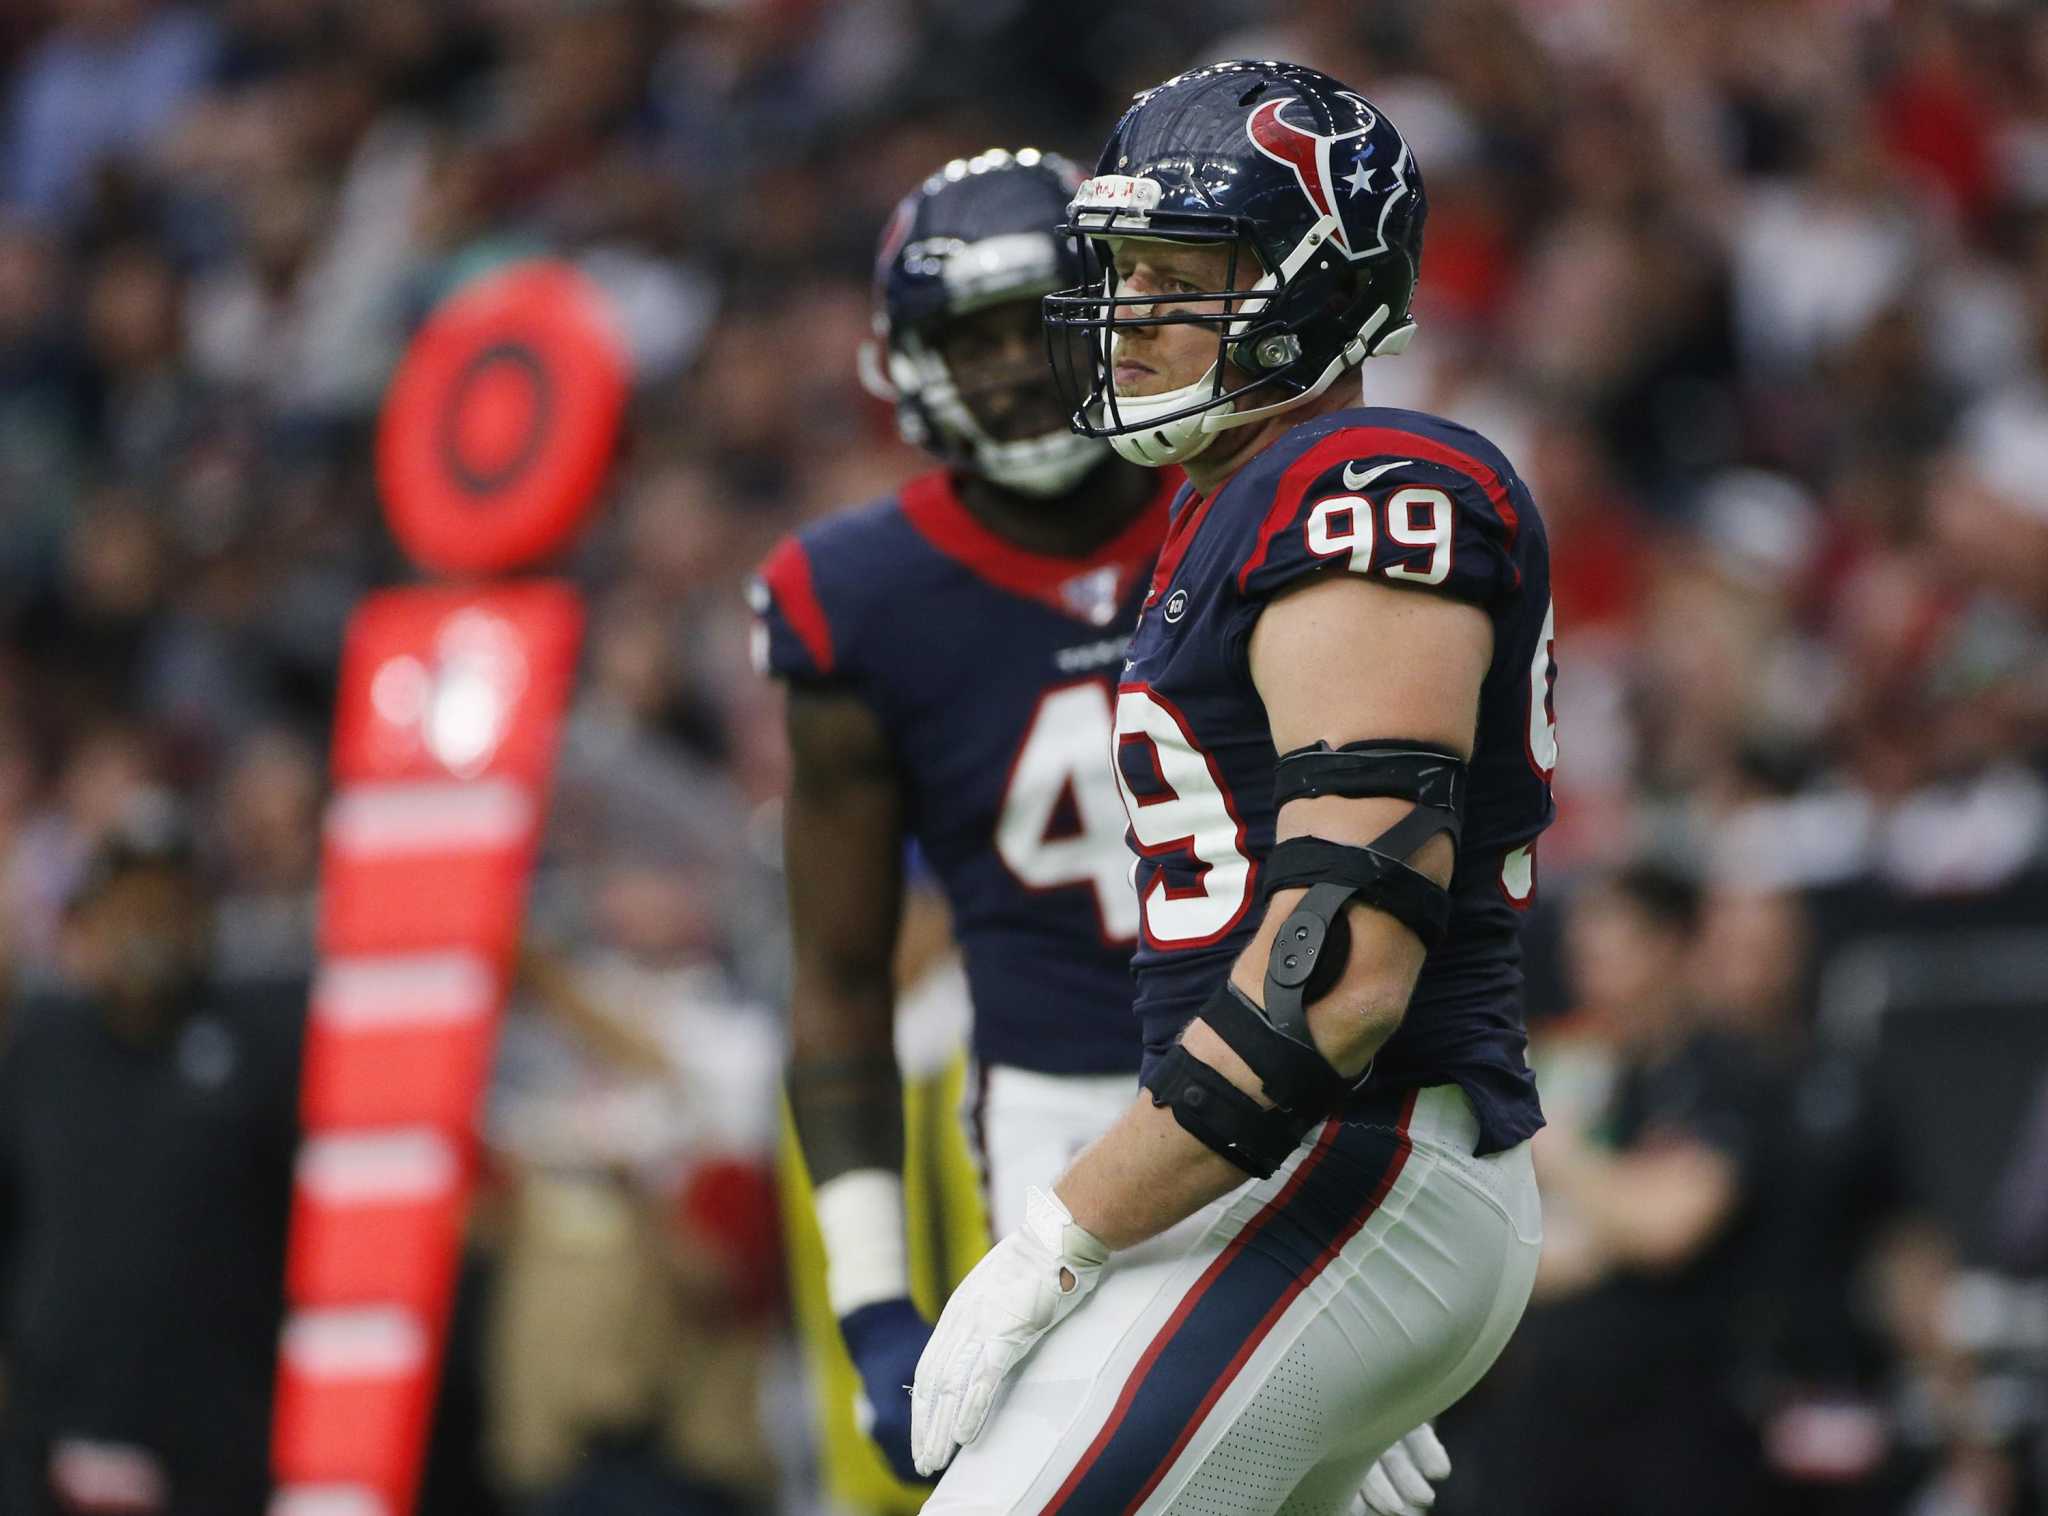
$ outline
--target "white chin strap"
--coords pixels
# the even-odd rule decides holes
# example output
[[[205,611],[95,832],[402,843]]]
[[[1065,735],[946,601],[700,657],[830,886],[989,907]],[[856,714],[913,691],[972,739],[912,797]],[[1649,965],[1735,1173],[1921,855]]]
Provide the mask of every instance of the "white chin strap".
[[[1065,430],[1007,443],[990,437],[960,397],[944,359],[920,343],[909,343],[910,352],[886,348],[879,340],[862,348],[862,379],[870,392],[892,399],[914,394],[937,427],[971,450],[974,471],[1003,488],[1035,498],[1055,498],[1068,492],[1111,454],[1102,441]],[[930,448],[935,440],[904,430],[906,442]]]
[[[1273,404],[1245,409],[1215,407],[1149,425],[1148,417],[1165,416],[1205,403],[1214,393],[1216,370],[1214,363],[1195,383],[1155,395],[1116,397],[1113,413],[1106,401],[1095,406],[1091,417],[1098,425],[1114,420],[1135,429],[1109,437],[1110,446],[1125,460],[1151,468],[1183,463],[1203,453],[1221,432],[1287,412],[1321,396],[1345,371],[1362,363],[1367,356],[1391,356],[1404,350],[1415,329],[1412,322],[1387,335],[1377,346],[1371,336],[1388,318],[1390,311],[1383,304],[1361,329],[1359,335],[1341,350],[1308,388]]]
[[[977,439],[974,445],[976,470],[998,485],[1018,493],[1039,498],[1063,496],[1109,456],[1101,441],[1064,430],[1037,438],[1008,443]]]
[[[1199,404],[1213,394],[1216,368],[1213,363],[1200,379],[1189,385],[1152,395],[1116,397],[1113,407],[1106,401],[1098,405],[1090,419],[1098,425],[1121,424],[1136,429],[1110,436],[1109,444],[1119,457],[1138,465],[1156,468],[1189,461],[1215,442],[1219,429],[1204,428],[1203,423],[1214,412],[1184,415],[1152,425],[1150,417],[1167,416]]]

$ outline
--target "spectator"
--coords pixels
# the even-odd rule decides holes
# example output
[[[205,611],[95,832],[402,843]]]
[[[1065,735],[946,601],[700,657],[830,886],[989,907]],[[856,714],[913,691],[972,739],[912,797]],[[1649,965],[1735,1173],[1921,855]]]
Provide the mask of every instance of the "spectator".
[[[11,122],[4,165],[6,201],[33,214],[49,218],[77,209],[93,172],[108,156],[142,153],[162,134],[204,81],[214,52],[213,30],[203,14],[155,0],[61,0],[59,28],[28,58],[10,94]]]
[[[67,981],[20,1006],[0,1068],[0,1251],[5,1261],[4,1347],[10,1388],[4,1462],[8,1511],[33,1516],[110,1508],[161,1516],[258,1516],[265,1504],[270,1383],[281,1316],[284,1229],[295,1140],[296,1079],[303,987],[264,994],[226,990],[211,981],[206,902],[182,823],[159,795],[126,811],[95,853],[70,907]]]
[[[208,396],[185,363],[183,327],[184,282],[162,248],[139,240],[110,247],[92,268],[86,290],[84,315],[94,442],[117,479],[163,479],[179,453],[212,419]]]
[[[317,755],[292,733],[273,729],[242,745],[228,774],[219,801],[220,823],[216,841],[221,854],[221,892],[214,914],[216,955],[223,980],[289,980],[307,977],[312,969],[315,887],[321,835],[322,776]]]
[[[772,1183],[766,1166],[774,1144],[779,1035],[766,1012],[739,999],[716,961],[719,906],[709,878],[671,867],[619,864],[587,881],[599,949],[568,963],[540,950],[526,956],[526,997],[508,1029],[490,1126],[502,1169],[513,1182],[490,1333],[492,1449],[505,1484],[538,1516],[608,1516],[641,1511],[716,1516],[753,1510],[775,1470],[757,1406],[775,1289]]]
[[[1582,890],[1573,900],[1566,939],[1588,1072],[1545,1084],[1550,1125],[1537,1139],[1538,1174],[1545,1191],[1546,1243],[1533,1304],[1477,1412],[1484,1419],[1460,1442],[1476,1467],[1471,1509],[1516,1516],[1716,1516],[1757,1510],[1761,1457],[1739,1395],[1755,1343],[1762,1193],[1773,1162],[1775,1091],[1754,1051],[1700,1021],[1681,973],[1698,931],[1698,893],[1688,881],[1658,866],[1638,864]],[[1535,1058],[1541,1079],[1551,1053],[1540,1047]]]
[[[14,526],[0,552],[0,573],[13,590],[25,589],[53,555],[84,460],[78,347],[61,321],[63,286],[55,240],[27,222],[0,214],[0,509]]]
[[[88,859],[132,803],[158,778],[145,737],[137,728],[101,718],[80,734],[69,748],[58,745],[64,759],[55,776],[54,794],[39,794],[34,811],[19,818],[10,841],[5,884],[7,903],[23,965],[42,978],[57,971],[59,930],[65,903],[81,877]]]
[[[1904,1446],[1889,1401],[1894,1387],[1908,1370],[1952,1400],[1963,1365],[1944,1347],[1937,1323],[1951,1269],[1951,1246],[1915,1205],[1900,1144],[1904,1127],[1868,1068],[1853,1055],[1816,1038],[1810,1001],[1812,925],[1801,902],[1790,894],[1723,889],[1709,895],[1693,967],[1698,1002],[1725,1032],[1745,1038],[1765,1060],[1784,1093],[1784,1135],[1770,1197],[1768,1271],[1759,1294],[1773,1304],[1758,1389],[1771,1492],[1759,1512],[1820,1516],[1895,1507],[1908,1491],[1918,1458]]]
[[[2000,1236],[2005,1263],[2016,1272],[2048,1275],[2048,1076],[2043,1077],[2026,1130],[2012,1155],[2000,1193]]]

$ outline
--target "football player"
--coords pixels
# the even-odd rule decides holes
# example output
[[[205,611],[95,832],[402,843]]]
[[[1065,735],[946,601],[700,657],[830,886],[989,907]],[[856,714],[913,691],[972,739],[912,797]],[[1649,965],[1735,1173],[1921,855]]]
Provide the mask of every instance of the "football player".
[[[1545,528],[1508,459],[1476,432],[1434,416],[1358,405],[1352,371],[1408,345],[1426,204],[1419,167],[1392,123],[1340,81],[1289,63],[1241,62],[1196,69],[1141,95],[1118,124],[1068,220],[1105,267],[1100,281],[1046,300],[1049,344],[1081,430],[1131,461],[1188,473],[1119,681],[1114,735],[1141,905],[1136,997],[1145,1043],[1141,1092],[956,1289],[916,1369],[912,1437],[920,1469],[949,1468],[927,1511],[1342,1513],[1380,1451],[1464,1394],[1499,1353],[1527,1303],[1541,1232],[1528,1140],[1543,1121],[1524,1054],[1517,928],[1534,888],[1534,842],[1552,816],[1551,620]]]
[[[951,163],[900,203],[878,253],[876,336],[862,363],[871,387],[893,399],[902,431],[945,465],[874,505],[828,519],[778,546],[756,586],[767,668],[788,685],[787,725],[794,770],[784,829],[795,955],[788,1092],[826,1250],[827,1292],[868,1401],[870,1433],[900,1477],[912,1479],[909,1382],[930,1330],[911,1302],[905,1251],[902,1096],[893,1050],[892,954],[898,934],[906,839],[914,839],[947,895],[971,986],[975,1096],[970,1123],[998,1236],[1017,1228],[1028,1188],[1047,1184],[1128,1105],[1141,1055],[1128,969],[1139,922],[1111,753],[1115,682],[1181,476],[1116,458],[1104,440],[1075,436],[1045,360],[1040,297],[1098,273],[1090,245],[1056,235],[1081,176],[1062,158],[1025,150]],[[1418,1511],[1448,1464],[1425,1427],[1373,1472],[1374,1510]]]
[[[1014,1226],[1026,1186],[1050,1179],[1127,1104],[1141,1052],[1128,1004],[1136,915],[1110,749],[1114,681],[1179,480],[1115,458],[1106,443],[1072,434],[1046,365],[1039,301],[1046,292],[1094,274],[1084,252],[1055,234],[1080,175],[1066,160],[1028,150],[952,162],[902,201],[883,235],[876,267],[876,336],[862,359],[868,384],[894,401],[901,430],[943,463],[879,503],[829,518],[782,543],[764,564],[756,590],[768,669],[785,683],[793,776],[784,829],[794,948],[788,1093],[826,1250],[828,1295],[874,1415],[872,1434],[898,1475],[910,1479],[908,1381],[930,1328],[911,1303],[905,1247],[902,1093],[893,1052],[894,982],[906,843],[913,838],[948,899],[973,1001],[973,1138],[998,1234]]]

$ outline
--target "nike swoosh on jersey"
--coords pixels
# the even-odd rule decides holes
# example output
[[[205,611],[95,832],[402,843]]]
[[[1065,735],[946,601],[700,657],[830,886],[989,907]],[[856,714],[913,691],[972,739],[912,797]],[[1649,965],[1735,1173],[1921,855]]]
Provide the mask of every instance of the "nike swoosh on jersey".
[[[1346,464],[1342,474],[1342,482],[1347,489],[1361,490],[1377,478],[1395,469],[1413,466],[1412,460],[1401,460],[1380,465],[1361,473],[1356,471],[1354,465]]]

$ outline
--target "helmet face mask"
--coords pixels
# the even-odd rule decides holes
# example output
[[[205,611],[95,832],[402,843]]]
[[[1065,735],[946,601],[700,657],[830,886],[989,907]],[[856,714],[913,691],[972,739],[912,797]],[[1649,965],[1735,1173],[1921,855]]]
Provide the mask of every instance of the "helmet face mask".
[[[1045,498],[1066,494],[1109,454],[1100,441],[1074,434],[1039,362],[1011,370],[1000,354],[1026,345],[1007,340],[987,341],[1012,325],[1029,333],[1035,358],[1039,298],[1065,282],[1094,276],[1093,256],[1062,241],[1055,230],[1080,174],[1063,159],[1026,149],[1015,155],[996,150],[949,164],[900,204],[877,255],[875,336],[861,354],[862,379],[871,392],[894,403],[901,435],[949,464],[1018,493]],[[1046,398],[1035,408],[1028,391],[1043,386]],[[1025,425],[1034,408],[1042,414],[1042,426]]]
[[[1407,311],[1419,262],[1425,205],[1419,172],[1398,133],[1360,96],[1314,70],[1278,63],[1233,63],[1195,70],[1140,96],[1111,137],[1097,174],[1076,191],[1064,231],[1094,248],[1105,277],[1046,297],[1048,348],[1076,432],[1106,439],[1127,459],[1156,466],[1191,459],[1228,428],[1248,424],[1312,400],[1365,357],[1401,352],[1415,329]],[[1157,396],[1119,394],[1113,376],[1116,337],[1135,328],[1202,324],[1216,331],[1218,359],[1204,380]],[[1185,293],[1119,294],[1112,249],[1126,239],[1231,246],[1233,254],[1223,288]],[[1254,282],[1238,277],[1247,258],[1259,272]]]
[[[1274,283],[1234,227],[1211,237],[1102,239],[1097,248],[1106,269],[1100,287],[1059,292],[1046,298],[1048,349],[1060,390],[1073,408],[1075,430],[1126,444],[1117,450],[1139,462],[1182,462],[1212,442],[1222,425],[1193,430],[1175,425],[1213,415],[1219,420],[1249,414],[1236,410],[1238,400],[1287,384],[1300,356],[1299,340],[1271,312]],[[1198,327],[1213,334],[1213,359],[1200,376],[1186,384],[1151,394],[1121,392],[1113,379],[1123,334],[1169,327]],[[1218,287],[1171,293],[1121,293],[1114,248],[1127,240],[1217,245],[1229,250],[1225,274]],[[1177,445],[1163,437],[1133,435],[1166,428],[1187,433],[1187,443]],[[1247,284],[1239,274],[1256,269],[1260,276]]]

